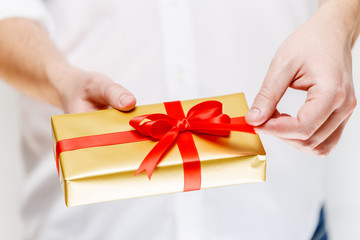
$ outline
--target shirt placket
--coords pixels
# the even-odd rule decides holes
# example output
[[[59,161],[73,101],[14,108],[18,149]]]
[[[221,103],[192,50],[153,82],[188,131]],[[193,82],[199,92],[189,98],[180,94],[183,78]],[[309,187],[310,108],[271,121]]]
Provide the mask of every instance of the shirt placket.
[[[187,98],[194,98],[198,97],[198,83],[196,69],[196,58],[195,45],[194,26],[191,8],[191,0],[159,0],[159,11],[161,16],[163,49],[164,65],[164,72],[167,96],[167,100],[179,100]],[[201,194],[197,191],[177,194],[173,194],[174,204],[174,216],[176,220],[177,240],[181,240],[202,239],[203,231],[203,214]]]
[[[172,100],[176,99],[193,98],[198,97],[198,85],[196,69],[196,58],[194,32],[194,26],[192,17],[191,4],[191,0],[160,0],[159,5],[162,28],[162,32],[164,65],[164,72],[167,94],[166,98]]]

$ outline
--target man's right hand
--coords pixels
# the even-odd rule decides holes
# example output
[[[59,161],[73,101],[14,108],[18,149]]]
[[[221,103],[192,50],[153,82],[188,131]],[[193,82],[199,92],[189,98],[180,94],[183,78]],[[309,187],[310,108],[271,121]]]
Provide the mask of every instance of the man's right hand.
[[[63,109],[67,113],[75,113],[103,109],[110,107],[120,110],[125,111],[131,110],[135,105],[136,101],[134,95],[120,85],[115,83],[105,75],[98,73],[87,72],[70,65],[40,25],[28,19],[16,18],[8,18],[0,21],[0,77],[23,93],[31,97],[48,103]]]
[[[121,85],[116,83],[103,74],[94,72],[87,72],[77,68],[71,67],[67,68],[59,79],[58,90],[62,106],[66,114],[67,113],[75,113],[91,111],[103,109],[110,107],[123,111],[128,111],[135,107],[136,101],[134,95],[127,90]]]

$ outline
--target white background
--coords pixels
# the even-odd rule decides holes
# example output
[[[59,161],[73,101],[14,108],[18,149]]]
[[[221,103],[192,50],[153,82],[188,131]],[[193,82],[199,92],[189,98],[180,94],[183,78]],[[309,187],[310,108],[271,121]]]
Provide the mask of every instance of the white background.
[[[335,150],[327,160],[327,183],[328,205],[328,214],[332,217],[329,223],[332,233],[333,239],[360,239],[360,161],[359,157],[360,145],[360,111],[358,106],[348,124],[341,141]],[[0,110],[1,114],[0,121],[0,239],[7,239],[16,240],[20,239],[22,226],[21,226],[19,206],[23,175],[21,160],[20,145],[19,111],[16,91],[8,86],[4,82],[0,81]],[[360,51],[359,44],[354,50],[354,83],[356,88],[358,98],[360,98]],[[346,158],[341,156],[347,151]]]

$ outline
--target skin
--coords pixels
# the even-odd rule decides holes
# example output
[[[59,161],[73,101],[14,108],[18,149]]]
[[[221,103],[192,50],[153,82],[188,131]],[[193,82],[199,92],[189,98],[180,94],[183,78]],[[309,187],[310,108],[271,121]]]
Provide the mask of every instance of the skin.
[[[329,0],[321,2],[318,10],[311,19],[299,28],[285,40],[276,53],[260,90],[246,118],[247,122],[255,126],[257,131],[279,137],[301,151],[307,152],[321,156],[327,155],[339,140],[345,125],[356,105],[356,100],[352,80],[351,49],[359,32],[360,0]],[[13,18],[0,21],[0,77],[22,92],[36,99],[47,102],[63,109],[65,113],[73,113],[91,111],[110,107],[124,111],[130,110],[136,105],[136,100],[133,94],[101,73],[89,72],[77,68],[69,64],[49,38],[46,33],[37,23],[24,19]],[[288,87],[300,90],[307,91],[307,100],[299,110],[296,118],[277,112],[276,107]]]
[[[345,126],[357,103],[355,96],[352,77],[352,64],[351,49],[359,32],[360,1],[322,1],[318,10],[311,18],[288,37],[279,48],[274,57],[261,87],[246,118],[247,122],[255,126],[257,132],[268,134],[278,137],[301,151],[320,156],[327,156],[339,140]],[[307,98],[304,104],[299,109],[296,118],[284,113],[280,114],[276,107],[288,87],[307,92]]]
[[[36,99],[47,102],[63,109],[65,113],[72,113],[83,112],[102,109],[112,107],[124,111],[130,110],[136,105],[136,100],[133,94],[132,94],[122,86],[114,82],[105,75],[100,73],[84,71],[69,64],[56,47],[42,27],[36,23],[29,20],[18,18],[13,18],[0,21],[0,77],[25,94]]]

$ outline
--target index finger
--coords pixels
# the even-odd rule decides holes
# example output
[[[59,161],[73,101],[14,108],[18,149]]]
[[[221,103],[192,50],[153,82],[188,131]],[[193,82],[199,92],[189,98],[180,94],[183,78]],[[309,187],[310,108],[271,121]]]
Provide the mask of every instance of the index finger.
[[[266,133],[272,135],[283,138],[292,139],[298,139],[305,140],[309,139],[324,122],[328,119],[332,112],[336,109],[336,105],[334,103],[334,96],[329,89],[326,89],[319,86],[315,86],[310,88],[309,87],[307,99],[305,103],[299,110],[296,118],[289,116],[282,116],[271,118],[264,124],[256,128],[258,132]]]

